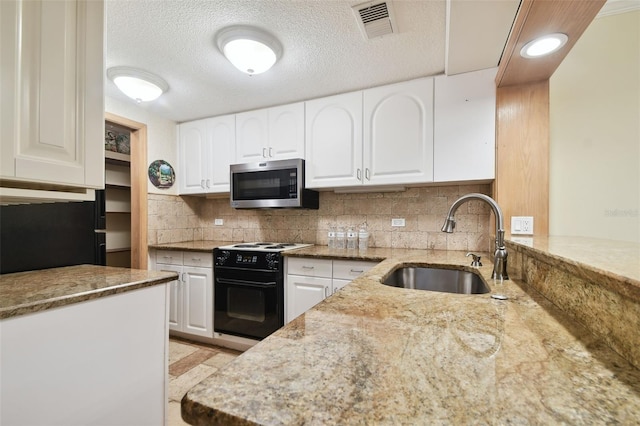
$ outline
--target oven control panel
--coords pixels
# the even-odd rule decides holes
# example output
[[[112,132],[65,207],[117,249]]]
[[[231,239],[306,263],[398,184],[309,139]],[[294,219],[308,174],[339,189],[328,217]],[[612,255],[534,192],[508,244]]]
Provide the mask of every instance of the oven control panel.
[[[241,250],[224,250],[216,249],[214,251],[215,267],[224,267],[261,270],[266,270],[279,271],[282,257],[280,253],[274,252],[265,252]]]

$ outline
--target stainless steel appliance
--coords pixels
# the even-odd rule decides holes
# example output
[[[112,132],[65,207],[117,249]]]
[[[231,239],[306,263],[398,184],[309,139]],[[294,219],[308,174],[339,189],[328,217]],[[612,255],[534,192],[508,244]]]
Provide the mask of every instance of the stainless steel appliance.
[[[284,290],[283,251],[305,247],[311,244],[304,244],[256,242],[257,243],[244,243],[221,247],[214,249],[214,329],[216,333],[226,334],[260,340],[266,337],[284,325]]]
[[[300,159],[282,160],[245,164],[235,164],[230,166],[230,176],[231,187],[230,192],[231,206],[235,208],[299,208],[318,209],[319,203],[319,197],[318,192],[306,189],[305,182],[304,160]]]

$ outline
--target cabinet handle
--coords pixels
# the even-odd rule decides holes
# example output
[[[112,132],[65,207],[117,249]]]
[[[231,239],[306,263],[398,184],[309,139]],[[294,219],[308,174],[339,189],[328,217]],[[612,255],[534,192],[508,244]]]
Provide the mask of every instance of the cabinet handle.
[[[205,181],[203,178],[201,181],[201,188],[204,189],[205,187]]]
[[[353,273],[357,273],[359,274],[364,272],[364,270],[357,270],[351,269],[350,272]]]
[[[314,269],[314,266],[308,266],[304,265],[303,264],[302,269]]]
[[[361,169],[358,168],[357,171],[357,180],[361,180]]]
[[[196,261],[200,262],[201,260],[201,258],[191,258],[192,261]]]
[[[328,297],[329,295],[329,287],[325,286],[325,297]]]
[[[210,187],[210,179],[207,179],[206,182],[206,188],[209,189]]]
[[[368,180],[370,180],[370,173],[369,168],[365,168],[365,178]]]
[[[172,256],[168,256],[166,255],[162,257],[165,259],[172,259]]]
[[[273,157],[272,150],[273,150],[272,147],[269,147],[269,156],[270,158]]]
[[[263,158],[267,158],[266,153],[266,148],[263,148],[262,150],[262,154]]]
[[[188,274],[185,272],[182,273],[182,277],[181,281],[184,283],[186,283],[188,278]]]

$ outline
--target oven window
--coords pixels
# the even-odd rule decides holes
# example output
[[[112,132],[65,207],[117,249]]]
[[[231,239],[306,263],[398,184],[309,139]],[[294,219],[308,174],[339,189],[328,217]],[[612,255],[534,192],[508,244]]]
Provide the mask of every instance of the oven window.
[[[241,319],[263,323],[265,319],[266,303],[264,295],[264,291],[250,288],[229,287],[227,293],[227,315],[232,318]]]

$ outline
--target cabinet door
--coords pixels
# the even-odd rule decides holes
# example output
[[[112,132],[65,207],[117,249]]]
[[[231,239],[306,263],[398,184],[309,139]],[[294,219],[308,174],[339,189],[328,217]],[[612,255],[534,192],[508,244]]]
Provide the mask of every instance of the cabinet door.
[[[182,266],[157,263],[155,270],[163,271],[178,272],[178,279],[169,283],[170,288],[169,301],[169,316],[168,321],[170,330],[181,331],[182,329],[182,307],[183,303],[182,296],[182,289],[183,283],[181,282],[182,276]]]
[[[362,92],[354,92],[306,102],[306,140],[305,144],[306,158],[306,187],[313,188],[352,186],[362,184]]]
[[[493,179],[495,175],[495,112],[496,96],[495,77],[497,68],[483,70],[449,77],[445,76],[435,78],[435,105],[434,180],[438,182]]]
[[[104,88],[104,5],[102,1],[17,1],[1,1],[2,33],[2,115],[1,122],[2,158],[0,173],[3,177],[17,180],[91,188],[102,188],[104,184]]]
[[[262,161],[268,157],[268,117],[266,108],[261,110],[252,111],[236,114],[236,161],[239,163],[249,163]]]
[[[186,333],[208,337],[213,337],[213,273],[212,268],[204,268],[188,267],[183,268],[185,279],[183,290],[183,298],[184,318],[183,331]]]
[[[341,289],[351,282],[351,280],[336,279],[332,279],[332,294],[334,294]]]
[[[293,275],[287,275],[287,323],[308,310],[320,302],[326,297],[330,295],[332,283],[330,278],[323,278]]]
[[[206,119],[180,124],[178,129],[179,147],[179,170],[180,194],[201,194],[206,192],[207,169],[208,155],[208,123],[211,119]]]
[[[213,118],[210,123],[209,166],[210,172],[209,174],[210,184],[207,191],[217,193],[230,191],[230,165],[235,162],[236,137],[235,126],[235,114]]]
[[[278,160],[285,159],[304,158],[305,141],[304,116],[304,104],[302,102],[268,109],[268,114],[269,126],[268,124],[269,141],[267,150],[267,154],[270,159]]]
[[[421,183],[433,181],[433,79],[427,78],[365,90],[364,95],[364,183],[373,185]]]

